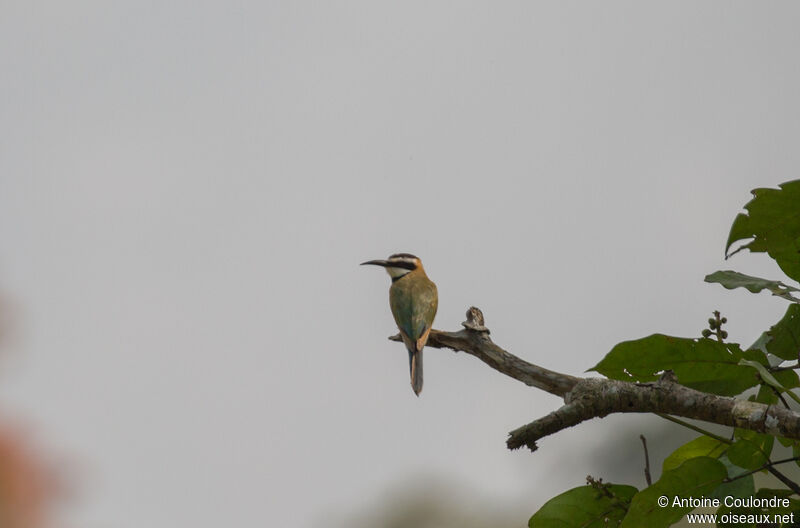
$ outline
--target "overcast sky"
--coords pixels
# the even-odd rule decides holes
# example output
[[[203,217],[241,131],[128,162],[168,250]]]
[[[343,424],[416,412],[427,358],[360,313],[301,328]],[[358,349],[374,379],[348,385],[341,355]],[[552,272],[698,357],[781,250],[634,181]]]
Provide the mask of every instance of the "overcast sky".
[[[13,321],[0,367],[0,413],[26,423],[43,449],[73,461],[75,495],[62,515],[69,527],[96,528],[257,526],[312,527],[391,502],[392,490],[452,481],[481,501],[522,511],[520,526],[547,498],[583,482],[587,472],[613,482],[640,470],[639,432],[661,427],[654,418],[627,415],[588,423],[543,440],[535,454],[505,450],[506,432],[558,407],[559,399],[504,377],[470,356],[432,349],[425,354],[425,388],[419,399],[411,391],[404,347],[385,338],[396,331],[388,307],[389,279],[382,270],[357,265],[399,251],[419,254],[440,292],[437,328],[457,330],[470,304],[482,308],[496,343],[532,362],[579,376],[618,342],[655,333],[697,337],[715,308],[728,315],[731,339],[749,344],[787,308],[780,300],[702,283],[705,273],[730,268],[782,279],[766,256],[739,255],[725,263],[722,252],[731,222],[753,189],[798,178],[800,123],[797,2],[260,2],[4,1],[0,12],[0,294]],[[673,448],[653,438],[651,454],[663,456]]]

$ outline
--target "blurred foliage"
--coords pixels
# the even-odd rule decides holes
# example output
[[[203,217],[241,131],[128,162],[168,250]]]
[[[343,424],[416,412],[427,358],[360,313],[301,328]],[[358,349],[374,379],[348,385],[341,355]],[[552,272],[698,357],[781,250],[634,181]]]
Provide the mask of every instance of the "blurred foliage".
[[[42,460],[42,456],[31,447],[31,442],[24,432],[6,425],[0,427],[0,528],[45,528],[49,526],[49,513],[54,502],[59,494],[59,486],[57,477]]]
[[[513,511],[509,508],[494,504],[480,497],[474,492],[462,489],[455,483],[425,475],[398,486],[369,506],[333,525],[344,528],[521,528],[520,518],[524,510]]]
[[[0,528],[48,528],[52,526],[51,517],[53,507],[64,490],[63,484],[54,470],[38,450],[33,447],[33,442],[28,431],[4,418],[0,423]],[[0,297],[0,349],[5,349],[13,332],[14,313],[6,295]]]

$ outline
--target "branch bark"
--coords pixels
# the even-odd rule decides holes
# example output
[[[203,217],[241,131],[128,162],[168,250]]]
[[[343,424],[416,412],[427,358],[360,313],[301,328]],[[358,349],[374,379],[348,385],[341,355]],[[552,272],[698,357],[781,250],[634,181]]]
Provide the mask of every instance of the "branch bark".
[[[539,439],[593,418],[601,418],[613,413],[663,413],[800,440],[800,414],[786,408],[701,392],[681,385],[670,370],[655,383],[636,383],[600,378],[580,378],[556,372],[528,362],[508,352],[491,341],[480,309],[473,307],[467,311],[467,321],[463,322],[464,329],[456,332],[432,330],[426,346],[434,348],[445,348],[465,352],[478,358],[494,369],[525,384],[562,397],[566,405],[549,414],[509,433],[507,447],[513,450],[524,446],[535,452]],[[400,341],[399,334],[389,339]]]

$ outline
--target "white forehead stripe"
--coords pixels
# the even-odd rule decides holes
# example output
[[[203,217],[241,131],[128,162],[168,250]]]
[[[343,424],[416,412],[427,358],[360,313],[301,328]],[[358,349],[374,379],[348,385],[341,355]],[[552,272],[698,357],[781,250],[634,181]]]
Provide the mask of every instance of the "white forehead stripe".
[[[418,261],[418,259],[406,257],[393,257],[388,260],[389,263],[398,262],[400,262],[412,264],[416,264]]]

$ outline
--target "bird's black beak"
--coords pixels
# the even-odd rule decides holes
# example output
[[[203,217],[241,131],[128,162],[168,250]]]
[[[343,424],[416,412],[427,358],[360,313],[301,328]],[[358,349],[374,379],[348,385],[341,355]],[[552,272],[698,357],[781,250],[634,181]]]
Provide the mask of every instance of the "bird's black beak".
[[[367,261],[360,264],[363,265],[376,265],[380,266],[385,267],[389,266],[389,262],[385,260],[370,260],[372,261]]]

